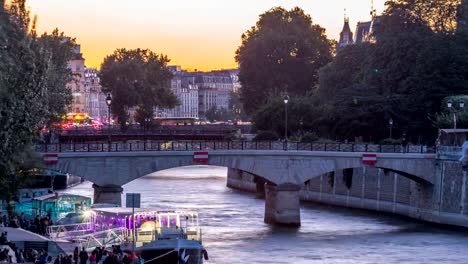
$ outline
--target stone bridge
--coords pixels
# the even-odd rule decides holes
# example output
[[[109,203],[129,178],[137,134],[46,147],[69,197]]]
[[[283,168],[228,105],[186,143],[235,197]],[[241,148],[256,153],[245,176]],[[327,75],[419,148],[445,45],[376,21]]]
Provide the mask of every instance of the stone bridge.
[[[94,183],[94,202],[121,204],[122,186],[136,179],[157,171],[178,167],[203,164],[221,166],[255,175],[261,183],[266,183],[265,193],[266,197],[265,218],[266,222],[286,224],[300,224],[299,205],[299,190],[307,181],[328,173],[368,166],[363,164],[363,152],[357,152],[277,150],[208,150],[209,157],[205,163],[194,162],[194,151],[135,151],[113,152],[68,152],[58,153],[58,162],[48,168],[79,176]],[[427,188],[429,192],[434,192],[433,186],[438,184],[435,166],[436,154],[412,153],[375,153],[377,161],[374,166],[383,170],[393,172],[408,178]]]

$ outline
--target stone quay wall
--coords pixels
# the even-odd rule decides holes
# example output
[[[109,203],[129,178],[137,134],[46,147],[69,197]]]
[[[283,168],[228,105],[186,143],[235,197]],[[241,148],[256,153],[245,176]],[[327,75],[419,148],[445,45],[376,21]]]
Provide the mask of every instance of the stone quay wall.
[[[344,207],[371,210],[392,213],[430,222],[457,226],[468,227],[468,201],[466,193],[468,192],[467,176],[461,162],[449,160],[436,160],[435,166],[438,181],[433,185],[419,183],[399,174],[370,166],[354,169],[339,171],[314,178],[304,183],[301,187],[300,196],[302,201],[307,201]],[[234,169],[228,169],[227,186],[235,189],[262,194],[264,193],[264,183],[263,179],[252,174]]]

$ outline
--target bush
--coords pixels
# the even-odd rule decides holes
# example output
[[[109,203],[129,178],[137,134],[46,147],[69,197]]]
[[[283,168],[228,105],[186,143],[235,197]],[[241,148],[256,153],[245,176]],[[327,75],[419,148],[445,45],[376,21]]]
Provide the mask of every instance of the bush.
[[[320,143],[341,143],[334,140],[326,138],[320,138],[315,142]]]
[[[271,131],[259,131],[253,140],[256,141],[275,141],[279,138],[277,134],[275,132]]]
[[[379,143],[379,144],[384,145],[399,145],[401,144],[401,140],[397,139],[389,138],[388,138],[381,140]]]
[[[302,136],[302,137],[300,141],[306,143],[311,143],[316,141],[320,138],[319,137],[316,133],[312,132],[308,132],[306,133]]]

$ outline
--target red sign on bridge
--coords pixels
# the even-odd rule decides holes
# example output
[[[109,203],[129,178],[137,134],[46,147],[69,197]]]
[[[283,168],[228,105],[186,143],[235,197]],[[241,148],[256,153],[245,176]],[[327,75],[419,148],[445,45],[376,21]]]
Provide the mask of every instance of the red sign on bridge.
[[[43,161],[45,165],[54,165],[58,163],[58,154],[54,153],[48,153],[43,155]]]
[[[362,163],[366,165],[375,165],[377,162],[377,154],[363,154],[362,157]]]
[[[195,153],[194,151],[194,156],[193,161],[196,162],[208,162],[208,152],[206,151],[196,151]]]

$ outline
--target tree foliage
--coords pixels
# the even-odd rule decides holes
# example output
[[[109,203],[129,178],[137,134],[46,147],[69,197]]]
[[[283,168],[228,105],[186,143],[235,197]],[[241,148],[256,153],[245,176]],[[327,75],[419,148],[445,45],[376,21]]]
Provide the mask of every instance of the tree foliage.
[[[317,84],[318,76],[318,70],[332,59],[332,49],[333,43],[325,36],[325,29],[313,23],[311,17],[301,9],[296,7],[289,11],[277,6],[262,14],[255,26],[242,35],[242,43],[236,52],[236,60],[240,66],[239,78],[242,85],[241,98],[245,111],[250,115],[268,101],[268,98],[276,96],[282,93],[287,93],[291,95],[305,95]]]
[[[68,61],[72,54],[73,40],[66,37],[57,30],[50,35],[45,34],[38,37],[28,11],[25,6],[25,0],[12,0],[8,6],[0,1],[0,143],[0,197],[9,201],[14,197],[21,183],[20,176],[32,165],[31,160],[34,155],[30,150],[32,142],[38,134],[39,130],[53,118],[64,112],[65,105],[70,102],[71,98],[70,90],[66,89],[66,84],[71,78],[71,73],[67,66]]]
[[[450,95],[462,94],[466,91],[468,72],[466,44],[463,34],[454,34],[456,17],[457,1],[420,0],[388,1],[386,11],[377,21],[374,34],[376,42],[372,44],[368,43],[349,46],[339,52],[333,62],[322,69],[320,73],[320,86],[317,94],[322,107],[327,107],[332,113],[331,122],[318,122],[323,126],[328,127],[329,133],[341,139],[352,139],[356,136],[362,136],[367,140],[377,140],[388,136],[388,120],[392,117],[397,135],[406,130],[410,135],[432,137],[437,134],[429,117],[440,111],[440,103],[443,98]]]
[[[384,13],[384,16],[400,16],[404,18],[404,21],[408,21],[412,24],[421,24],[427,26],[434,31],[445,33],[454,31],[457,26],[457,13],[461,0],[395,0],[393,1],[387,1],[386,4],[387,7]]]
[[[314,97],[310,96],[303,97],[292,97],[288,103],[287,117],[288,121],[287,126],[288,135],[291,136],[297,131],[306,132],[317,132],[318,130],[316,123],[319,118],[322,114],[319,109]],[[272,131],[284,139],[286,122],[286,107],[281,97],[275,97],[254,114],[252,120],[254,124],[253,129],[259,131]]]
[[[211,108],[205,113],[206,119],[210,121],[210,122],[219,121],[224,121],[233,120],[235,119],[235,115],[233,111],[223,108],[217,109],[215,106]]]
[[[454,115],[456,116],[457,128],[468,128],[468,109],[464,108],[460,108],[459,103],[461,100],[465,103],[468,102],[468,96],[464,96],[450,96],[443,99],[441,103],[441,112],[436,113],[432,118],[433,126],[440,129],[450,129],[454,127]],[[452,102],[452,108],[448,108],[448,104],[447,103],[450,99]]]
[[[100,78],[103,91],[112,94],[112,100],[111,111],[117,117],[120,124],[124,127],[129,118],[128,109],[137,106],[141,107],[140,114],[146,114],[149,116],[140,116],[143,120],[146,118],[152,118],[154,107],[171,108],[178,104],[177,98],[170,89],[170,81],[173,76],[167,67],[169,60],[166,55],[158,55],[147,49],[136,49],[132,50],[122,49],[117,49],[114,53],[106,57],[101,66]]]

